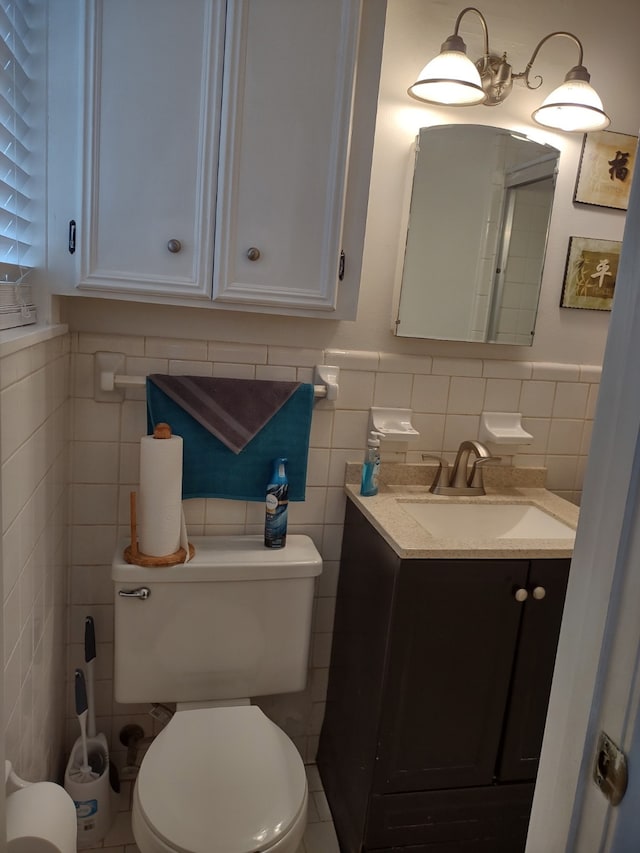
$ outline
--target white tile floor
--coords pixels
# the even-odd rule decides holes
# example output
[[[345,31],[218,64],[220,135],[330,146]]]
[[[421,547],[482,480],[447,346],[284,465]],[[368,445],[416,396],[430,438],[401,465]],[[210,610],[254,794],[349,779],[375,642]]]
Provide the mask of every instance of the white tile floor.
[[[330,813],[318,771],[314,764],[306,766],[309,791],[308,824],[305,833],[303,843],[297,853],[339,853],[339,847]],[[124,782],[120,797],[120,810],[109,833],[103,842],[95,847],[81,848],[84,853],[95,851],[107,850],[111,853],[139,853],[131,831],[130,808],[132,782]]]

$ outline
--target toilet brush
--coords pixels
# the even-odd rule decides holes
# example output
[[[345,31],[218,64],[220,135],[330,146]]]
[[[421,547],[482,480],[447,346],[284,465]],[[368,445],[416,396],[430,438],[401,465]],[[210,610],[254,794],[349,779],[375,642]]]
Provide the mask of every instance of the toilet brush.
[[[86,689],[84,674],[81,669],[75,669],[75,704],[80,730],[81,752],[82,762],[78,765],[72,767],[70,773],[70,778],[76,782],[91,782],[99,777],[100,771],[93,770],[89,763],[89,759],[87,743],[87,727],[88,707]]]
[[[94,621],[91,616],[86,616],[84,626],[84,656],[87,675],[88,701],[88,709],[87,732],[88,736],[92,738],[96,736],[95,701],[94,688],[94,663],[96,656],[96,646]]]

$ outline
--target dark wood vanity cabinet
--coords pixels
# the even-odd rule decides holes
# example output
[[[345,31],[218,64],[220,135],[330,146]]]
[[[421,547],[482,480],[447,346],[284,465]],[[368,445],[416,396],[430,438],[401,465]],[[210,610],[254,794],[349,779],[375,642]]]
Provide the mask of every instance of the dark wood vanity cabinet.
[[[418,853],[472,853],[517,853],[524,848],[569,570],[569,559],[400,559],[352,503],[348,501],[340,574],[326,712],[317,761],[343,853],[371,851]]]

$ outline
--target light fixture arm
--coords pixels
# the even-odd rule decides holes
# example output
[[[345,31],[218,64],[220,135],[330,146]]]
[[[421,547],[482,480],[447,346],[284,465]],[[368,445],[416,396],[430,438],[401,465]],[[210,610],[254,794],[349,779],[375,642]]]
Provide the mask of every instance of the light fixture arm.
[[[488,27],[485,19],[480,10],[475,7],[465,7],[458,15],[456,19],[453,35],[448,37],[442,46],[441,50],[458,50],[466,53],[466,45],[458,33],[462,18],[468,12],[475,12],[480,20],[483,32],[484,44],[483,60],[486,66],[489,60],[489,46]]]
[[[519,73],[513,73],[512,77],[516,79],[523,79],[528,89],[535,89],[539,88],[543,81],[542,76],[536,74],[537,85],[532,85],[529,80],[529,74],[540,49],[545,42],[556,36],[560,36],[568,38],[576,44],[579,50],[578,64],[572,68],[567,77],[571,75],[573,79],[580,79],[589,82],[590,76],[583,64],[583,46],[579,39],[572,33],[563,31],[557,31],[549,34],[542,38],[536,46],[528,63],[524,71]]]

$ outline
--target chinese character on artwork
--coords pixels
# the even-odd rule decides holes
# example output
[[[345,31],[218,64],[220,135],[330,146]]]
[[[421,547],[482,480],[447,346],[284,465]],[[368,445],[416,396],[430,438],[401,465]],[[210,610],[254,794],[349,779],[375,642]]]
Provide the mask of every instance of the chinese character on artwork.
[[[616,282],[621,246],[621,242],[578,237],[571,237],[570,241],[562,295],[560,306],[567,308],[582,308],[598,310],[611,310]]]
[[[628,176],[629,172],[627,165],[629,158],[629,152],[624,153],[618,150],[617,150],[614,159],[608,161],[610,168],[609,170],[610,180],[618,179],[624,182]]]

